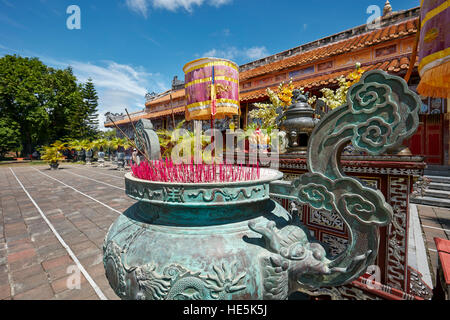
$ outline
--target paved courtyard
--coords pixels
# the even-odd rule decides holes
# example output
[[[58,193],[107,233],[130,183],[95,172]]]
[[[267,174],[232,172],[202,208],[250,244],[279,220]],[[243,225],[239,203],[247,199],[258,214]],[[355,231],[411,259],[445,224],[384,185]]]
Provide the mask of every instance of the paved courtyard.
[[[135,202],[125,195],[123,174],[109,167],[103,168],[64,163],[59,171],[51,171],[44,165],[37,166],[31,165],[0,166],[0,299],[90,299],[118,299],[110,287],[104,273],[102,258],[102,249],[103,241],[109,227],[117,216]],[[433,237],[450,238],[450,210],[418,205],[418,211],[422,225],[433,271],[436,269],[437,261]],[[80,287],[73,289],[76,279],[80,279]]]
[[[435,285],[436,270],[438,265],[438,255],[434,241],[434,237],[450,240],[450,209],[420,205],[417,205],[417,208],[421,223],[424,237],[425,246],[428,250],[430,266],[432,273],[432,277],[433,285]]]
[[[102,258],[102,244],[109,227],[121,212],[135,202],[125,195],[123,173],[106,168],[91,168],[80,165],[63,164],[59,171],[50,171],[47,166],[24,166],[0,167],[0,299],[118,299],[110,287],[104,273]],[[76,284],[77,274],[81,274],[79,289],[70,289]]]

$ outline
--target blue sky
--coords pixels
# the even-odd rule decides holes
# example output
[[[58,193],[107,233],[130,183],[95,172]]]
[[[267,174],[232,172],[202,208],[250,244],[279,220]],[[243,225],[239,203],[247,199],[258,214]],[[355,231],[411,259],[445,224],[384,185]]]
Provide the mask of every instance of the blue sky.
[[[144,108],[145,92],[160,92],[170,88],[173,75],[184,79],[182,68],[186,62],[205,56],[223,57],[242,64],[304,44],[359,25],[365,24],[371,15],[366,10],[371,5],[384,6],[385,0],[312,0],[308,1],[264,0],[45,0],[0,0],[0,56],[7,54],[38,57],[46,64],[59,68],[72,67],[79,80],[85,82],[89,77],[93,79],[100,96],[100,112],[123,112],[125,107],[132,112]],[[69,30],[65,24],[69,16],[66,12],[69,5],[78,5],[81,11],[81,30]],[[390,0],[393,10],[403,10],[418,6],[421,0]]]

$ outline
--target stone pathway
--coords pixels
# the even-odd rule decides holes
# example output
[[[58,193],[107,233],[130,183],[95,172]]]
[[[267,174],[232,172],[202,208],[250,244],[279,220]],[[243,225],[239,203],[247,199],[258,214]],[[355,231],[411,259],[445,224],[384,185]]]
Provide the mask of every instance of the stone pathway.
[[[433,238],[436,237],[444,239],[450,239],[450,209],[420,205],[417,205],[417,208],[421,223],[424,236],[425,246],[428,250],[431,267],[433,273],[432,275],[433,285],[434,285],[437,266],[438,264],[438,256]]]
[[[450,208],[450,177],[444,176],[425,176],[432,181],[431,182],[424,191],[423,195],[411,198],[411,203],[421,204],[430,206],[446,208]]]
[[[118,299],[110,287],[104,273],[102,258],[102,250],[103,240],[110,226],[120,213],[135,202],[125,195],[123,173],[106,168],[95,168],[78,165],[64,164],[59,171],[50,171],[47,166],[24,166],[0,167],[0,299]],[[79,288],[72,289],[75,278],[80,280]]]
[[[120,213],[135,202],[125,195],[123,173],[109,168],[90,167],[72,164],[63,164],[59,171],[50,171],[47,166],[0,166],[0,299],[58,299],[62,300],[71,299],[119,299],[110,287],[104,273],[102,258],[102,250],[103,240],[110,226]],[[428,250],[433,273],[435,273],[437,265],[437,255],[433,237],[450,239],[450,209],[418,205],[417,208],[424,234],[425,246]],[[69,288],[78,273],[81,287],[73,289]],[[80,272],[81,268],[85,271],[84,275]]]

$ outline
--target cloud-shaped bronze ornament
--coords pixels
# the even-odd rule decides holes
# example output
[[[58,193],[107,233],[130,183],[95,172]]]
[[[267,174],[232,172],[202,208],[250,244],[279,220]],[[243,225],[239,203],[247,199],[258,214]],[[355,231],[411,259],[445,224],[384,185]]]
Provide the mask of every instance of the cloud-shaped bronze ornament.
[[[403,140],[417,130],[418,117],[418,113],[421,103],[419,97],[409,89],[405,81],[401,78],[377,71],[372,71],[364,74],[359,83],[355,84],[349,90],[347,97],[347,103],[351,111],[346,118],[352,118],[353,121],[359,123],[354,130],[352,140],[353,146],[359,151],[364,151],[370,154],[374,155],[383,153],[389,149],[399,145]],[[349,119],[341,119],[345,121]]]
[[[275,182],[271,186],[271,193],[277,197],[293,199],[317,209],[337,212],[348,227],[350,240],[347,250],[334,260],[323,259],[322,272],[305,272],[293,271],[296,276],[297,285],[312,288],[342,285],[350,282],[365,272],[368,266],[374,264],[378,252],[379,238],[378,228],[389,224],[393,215],[393,209],[386,201],[381,191],[364,186],[358,179],[344,175],[340,163],[341,152],[350,142],[359,151],[374,155],[384,154],[388,149],[397,147],[406,139],[412,136],[417,129],[419,122],[418,114],[421,102],[417,94],[410,90],[403,79],[380,70],[365,72],[359,82],[351,87],[347,95],[347,104],[332,111],[324,117],[315,129],[309,141],[308,152],[308,165],[309,173],[303,175],[289,185]],[[277,233],[283,234],[283,229]]]

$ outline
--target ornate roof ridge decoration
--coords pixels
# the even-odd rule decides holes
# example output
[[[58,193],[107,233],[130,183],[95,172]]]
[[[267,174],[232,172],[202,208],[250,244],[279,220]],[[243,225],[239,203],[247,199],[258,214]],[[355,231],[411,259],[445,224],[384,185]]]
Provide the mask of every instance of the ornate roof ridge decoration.
[[[390,0],[387,0],[384,7],[383,12],[383,16],[391,15],[393,13],[392,11],[392,7],[389,1]]]
[[[240,66],[241,78],[240,80],[243,81],[266,73],[264,69],[268,66],[282,61],[293,60],[291,64],[287,63],[284,67],[276,70],[277,71],[294,66],[296,61],[302,56],[317,51],[322,50],[323,55],[318,58],[309,60],[314,61],[337,54],[344,53],[337,50],[323,50],[332,46],[336,46],[344,42],[353,40],[360,36],[362,40],[369,35],[379,35],[381,37],[385,31],[389,31],[392,27],[405,25],[405,28],[399,32],[403,36],[417,32],[417,26],[420,9],[419,7],[408,10],[396,12],[387,16],[382,19],[382,29],[369,30],[366,25],[359,26],[300,46],[292,49],[287,50],[265,58]],[[358,48],[363,48],[373,43],[369,41],[369,44],[358,42]],[[250,72],[255,72],[256,69],[262,72],[246,76]],[[389,35],[380,40],[385,41],[390,40]],[[350,50],[354,46],[347,46]]]
[[[174,76],[172,83],[172,90],[175,90],[184,89],[185,84],[184,80],[182,80],[178,79],[178,76]]]
[[[109,120],[111,119],[116,123],[123,122],[125,119],[128,123],[129,121],[128,116],[125,114],[121,113],[117,113],[107,112],[106,114],[105,112],[106,119],[104,123],[107,124],[111,124],[112,126],[112,122]],[[130,113],[130,115],[133,121],[136,120],[136,121],[140,119],[148,113],[144,110],[134,112]]]
[[[170,96],[172,93],[172,99],[174,100],[180,98],[181,96],[184,97],[184,90],[185,92],[184,86],[183,84],[183,88],[171,89],[161,93],[152,99],[145,102],[146,107],[150,107],[152,105],[158,104],[162,102],[169,102],[170,100]],[[183,94],[181,95],[180,96],[181,91]]]
[[[167,95],[176,90],[170,89],[171,90],[167,90],[158,94],[147,94],[146,97],[146,103],[149,103],[161,98]]]

